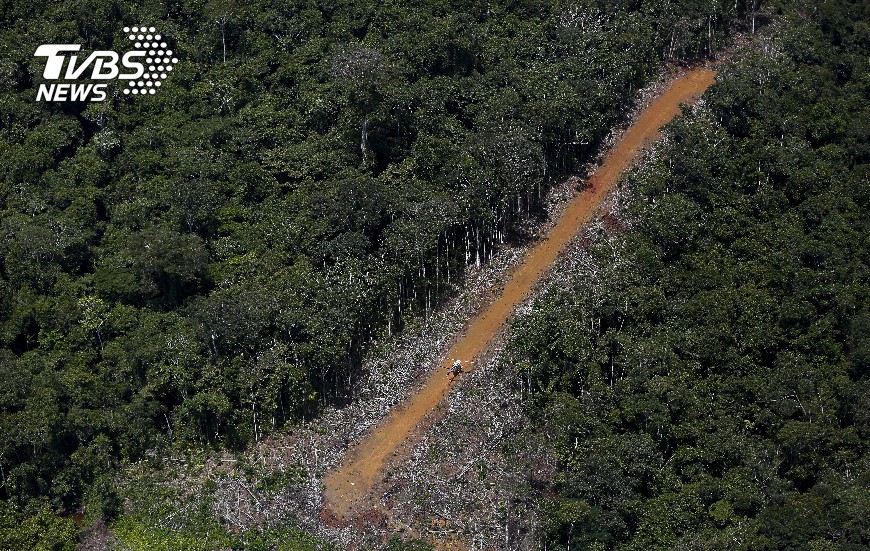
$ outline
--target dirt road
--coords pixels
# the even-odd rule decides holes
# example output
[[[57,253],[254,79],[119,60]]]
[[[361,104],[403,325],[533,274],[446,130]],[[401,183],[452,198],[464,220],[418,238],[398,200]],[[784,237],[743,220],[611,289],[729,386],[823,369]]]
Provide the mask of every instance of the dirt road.
[[[558,254],[592,216],[624,171],[644,147],[658,136],[661,127],[680,113],[679,105],[691,101],[705,91],[715,80],[715,71],[707,69],[694,69],[671,82],[665,92],[651,103],[608,155],[601,166],[588,180],[586,189],[573,199],[547,237],[537,244],[512,275],[501,294],[493,303],[467,325],[463,333],[448,352],[443,367],[449,366],[452,358],[460,359],[465,365],[485,351],[517,306],[549,268]],[[440,369],[430,375],[424,387],[406,402],[393,410],[369,436],[350,449],[343,464],[325,477],[325,510],[341,519],[348,519],[376,508],[378,498],[372,492],[382,475],[382,470],[391,456],[412,434],[415,428],[441,401],[452,384],[461,384],[462,376],[452,383],[446,378],[446,369]]]

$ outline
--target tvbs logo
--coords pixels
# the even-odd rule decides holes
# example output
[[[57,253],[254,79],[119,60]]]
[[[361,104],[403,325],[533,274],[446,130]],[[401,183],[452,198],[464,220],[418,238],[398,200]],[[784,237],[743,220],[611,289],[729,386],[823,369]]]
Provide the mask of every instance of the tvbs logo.
[[[37,93],[37,101],[102,101],[106,99],[109,82],[99,82],[117,80],[124,81],[123,93],[138,95],[154,94],[178,62],[160,34],[156,34],[156,28],[142,26],[122,29],[134,48],[122,54],[114,51],[102,50],[93,52],[80,62],[74,52],[80,52],[81,44],[43,44],[38,47],[34,56],[46,58],[43,76],[45,80],[58,82],[40,84]],[[79,80],[83,75],[94,82],[62,82]]]

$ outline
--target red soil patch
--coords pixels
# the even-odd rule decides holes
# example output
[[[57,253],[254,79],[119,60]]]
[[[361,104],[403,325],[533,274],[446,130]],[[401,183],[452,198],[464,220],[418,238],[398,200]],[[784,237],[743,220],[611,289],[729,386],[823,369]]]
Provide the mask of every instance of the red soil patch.
[[[645,146],[657,138],[661,127],[680,113],[680,104],[689,102],[700,95],[714,82],[716,71],[699,67],[672,81],[665,92],[651,103],[608,155],[601,166],[588,180],[582,191],[572,201],[551,231],[540,241],[516,270],[498,298],[467,324],[447,354],[442,367],[448,368],[453,358],[461,359],[466,370],[473,369],[472,361],[483,353],[510,317],[515,306],[521,303],[579,229],[590,220],[618,179]],[[451,383],[444,369],[434,371],[420,391],[390,413],[370,435],[349,450],[342,465],[324,478],[324,520],[328,524],[354,525],[360,523],[381,524],[385,518],[378,510],[377,483],[382,479],[385,465],[403,444],[407,442],[424,419],[443,399]],[[458,376],[456,384],[461,384],[462,376]]]

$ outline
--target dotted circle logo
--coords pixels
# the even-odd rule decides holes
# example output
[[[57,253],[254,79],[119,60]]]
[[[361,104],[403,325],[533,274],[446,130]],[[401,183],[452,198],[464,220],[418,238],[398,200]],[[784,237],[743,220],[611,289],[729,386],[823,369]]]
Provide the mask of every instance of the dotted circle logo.
[[[174,65],[178,63],[178,59],[173,56],[173,51],[167,48],[167,44],[161,35],[156,33],[156,27],[135,26],[133,27],[124,27],[123,31],[132,44],[136,49],[146,52],[145,65],[145,72],[138,79],[129,81],[128,88],[123,89],[123,94],[154,94],[173,69]]]

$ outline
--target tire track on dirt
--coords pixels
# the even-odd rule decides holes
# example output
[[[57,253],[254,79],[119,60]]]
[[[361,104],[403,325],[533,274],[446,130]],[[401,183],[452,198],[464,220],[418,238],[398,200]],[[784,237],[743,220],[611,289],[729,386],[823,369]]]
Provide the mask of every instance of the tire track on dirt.
[[[553,263],[559,253],[593,215],[617,181],[622,172],[627,169],[643,148],[658,137],[660,128],[680,113],[680,104],[687,103],[698,97],[714,82],[716,71],[706,68],[697,68],[689,71],[671,82],[663,93],[652,102],[629,128],[587,182],[586,188],[573,199],[550,232],[537,244],[514,272],[497,299],[467,324],[462,334],[448,351],[441,367],[448,367],[453,358],[460,359],[465,367],[484,352],[508,320],[516,306],[520,304]],[[400,446],[412,437],[415,429],[429,412],[436,408],[447,392],[451,383],[446,377],[446,370],[438,369],[431,373],[421,390],[391,412],[368,437],[350,448],[341,466],[324,477],[324,515],[346,522],[377,507],[377,498],[373,492],[387,462]]]

